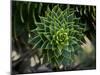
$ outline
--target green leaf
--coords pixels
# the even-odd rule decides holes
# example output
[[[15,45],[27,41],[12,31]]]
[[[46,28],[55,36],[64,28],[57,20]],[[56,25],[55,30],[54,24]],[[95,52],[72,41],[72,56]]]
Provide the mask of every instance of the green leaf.
[[[28,43],[29,41],[29,43],[37,41],[42,38],[38,37],[40,36],[36,36],[33,38],[29,39]]]
[[[41,49],[45,49],[48,42],[49,41],[46,41],[42,44]]]
[[[36,48],[40,48],[43,42],[41,39],[36,43],[35,44],[32,49]]]

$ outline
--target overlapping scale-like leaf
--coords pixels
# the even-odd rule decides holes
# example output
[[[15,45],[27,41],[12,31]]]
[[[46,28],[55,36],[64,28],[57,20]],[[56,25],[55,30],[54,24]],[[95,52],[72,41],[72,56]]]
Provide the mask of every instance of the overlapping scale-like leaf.
[[[60,5],[56,5],[51,11],[49,7],[47,7],[47,12],[46,10],[45,15],[44,17],[40,16],[40,20],[39,24],[37,21],[36,24],[37,28],[31,31],[36,33],[36,37],[35,35],[32,39],[31,38],[29,42],[33,42],[34,44],[33,48],[39,48],[43,50],[43,57],[45,57],[49,62],[57,64],[62,64],[60,63],[64,64],[66,63],[67,64],[68,62],[72,62],[72,58],[76,51],[77,51],[75,47],[74,49],[75,46],[80,46],[81,41],[80,41],[83,36],[83,29],[80,24],[79,22],[80,18],[78,18],[75,16],[75,12],[74,10],[69,8],[69,7],[64,10],[61,10],[59,6]]]

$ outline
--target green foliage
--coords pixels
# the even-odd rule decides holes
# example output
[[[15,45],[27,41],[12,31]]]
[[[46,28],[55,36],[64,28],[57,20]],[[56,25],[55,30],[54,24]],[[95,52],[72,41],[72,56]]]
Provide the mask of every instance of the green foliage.
[[[34,33],[34,37],[31,37],[28,42],[33,44],[33,49],[37,48],[42,50],[42,55],[44,58],[42,59],[46,60],[46,62],[52,63],[54,65],[59,66],[61,64],[65,65],[69,65],[73,63],[74,61],[74,56],[80,54],[78,53],[82,51],[82,50],[80,46],[81,45],[84,34],[83,33],[85,29],[82,27],[84,27],[82,23],[80,23],[80,18],[78,17],[76,17],[75,12],[77,12],[73,9],[68,7],[64,10],[62,10],[60,9],[59,5],[57,5],[53,7],[51,11],[49,7],[48,7],[44,17],[42,16],[40,16],[40,22],[36,22],[35,20],[35,23],[37,27],[31,31]]]
[[[82,16],[86,15],[84,16],[87,16],[89,18],[90,15],[90,18],[94,20],[95,22],[96,18],[96,7],[94,6],[77,6],[74,8],[78,11],[76,12],[80,12],[78,13]]]
[[[12,36],[13,38],[18,40],[19,38],[18,37],[24,38],[23,41],[24,39],[25,43],[27,43],[29,36],[30,38],[31,31],[29,30],[36,28],[35,23],[34,22],[36,18],[38,21],[39,17],[37,16],[41,15],[41,10],[42,4],[40,3],[36,3],[34,4],[30,2],[25,2],[17,1],[13,1],[12,4]]]
[[[83,39],[84,35],[87,36],[93,45],[94,47],[96,38],[95,36],[96,34],[96,7],[94,6],[73,5],[58,4],[40,3],[26,2],[28,1],[23,2],[15,1],[12,2],[12,39],[14,42],[15,49],[14,50],[18,51],[20,55],[21,53],[21,59],[27,52],[31,54],[26,55],[23,59],[26,59],[24,58],[29,56],[28,55],[33,57],[36,55],[38,56],[39,60],[42,58],[43,58],[43,63],[41,64],[49,63],[50,65],[52,64],[54,65],[53,68],[55,67],[59,67],[61,63],[62,65],[63,63],[64,67],[69,67],[73,69],[72,64],[76,64],[78,61],[78,60],[80,61],[79,64],[83,65],[83,66],[87,64],[91,64],[91,62],[84,52],[82,52],[80,45],[84,45],[85,44],[81,44],[83,40],[85,41],[87,41]],[[94,49],[93,55],[88,55],[91,57],[95,56],[95,51]],[[42,61],[39,61],[39,65],[41,62]],[[93,63],[94,67],[96,65]],[[88,46],[89,47],[89,44],[87,44]],[[88,51],[87,49],[84,50]],[[91,49],[92,47],[92,46],[90,47]],[[83,68],[82,66],[81,70]],[[67,68],[63,69],[65,70]],[[78,68],[79,70],[79,65]],[[92,41],[91,39],[92,37]],[[29,44],[28,42],[29,40]],[[95,62],[94,60],[93,61],[94,62]],[[95,57],[94,58],[95,60]]]
[[[86,32],[85,30],[86,36],[89,36],[87,37],[91,40],[95,40],[96,38],[96,6],[82,6],[84,5],[81,6],[77,5],[79,6],[75,6],[74,8],[77,12],[78,16],[82,17],[81,18],[81,22],[85,22],[87,24],[86,27]]]

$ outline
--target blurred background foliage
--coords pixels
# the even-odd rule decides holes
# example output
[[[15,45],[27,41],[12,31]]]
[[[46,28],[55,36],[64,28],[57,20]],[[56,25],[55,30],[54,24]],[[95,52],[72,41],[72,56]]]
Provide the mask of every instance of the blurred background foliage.
[[[61,71],[74,70],[91,69],[95,69],[96,67],[96,6],[78,5],[73,5],[59,4],[60,8],[63,10],[67,7],[74,8],[76,11],[76,16],[81,18],[81,22],[86,24],[86,29],[84,38],[85,38],[84,42],[81,46],[85,52],[80,54],[80,57],[75,56],[76,62],[74,66],[66,66],[64,67],[63,65],[59,66],[59,69],[55,69],[55,67],[49,64],[45,64],[41,61],[43,60],[41,56],[41,51],[38,49],[32,49],[32,45],[28,43],[28,39],[32,36],[34,36],[33,32],[32,34],[31,31],[32,29],[36,28],[35,21],[39,22],[40,21],[39,16],[45,16],[45,11],[46,11],[48,6],[49,6],[51,10],[57,4],[51,3],[44,3],[26,2],[16,1],[12,1],[12,11],[11,15],[12,25],[11,24],[12,30],[12,36],[11,34],[12,40],[11,38],[12,46],[11,56],[12,68],[12,74],[21,73],[29,73],[46,72]]]

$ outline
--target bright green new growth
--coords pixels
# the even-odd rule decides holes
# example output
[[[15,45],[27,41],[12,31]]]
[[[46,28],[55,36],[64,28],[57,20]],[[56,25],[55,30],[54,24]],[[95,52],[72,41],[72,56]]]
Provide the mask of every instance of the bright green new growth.
[[[66,31],[62,28],[56,32],[53,36],[53,38],[56,44],[60,45],[64,45],[68,40],[68,35]]]
[[[35,36],[28,41],[34,43],[33,50],[34,48],[38,48],[42,49],[42,53],[44,61],[46,61],[50,63],[54,63],[52,64],[57,65],[63,64],[64,65],[68,65],[72,63],[73,63],[74,59],[74,55],[78,55],[76,54],[81,50],[80,45],[81,43],[81,39],[83,38],[83,29],[80,23],[79,24],[79,19],[81,18],[77,18],[75,15],[75,10],[74,10],[70,8],[66,8],[65,10],[61,10],[59,6],[57,5],[51,10],[48,8],[46,12],[44,17],[40,17],[40,22],[38,23],[37,21],[36,24],[37,28],[32,30],[35,34]]]

